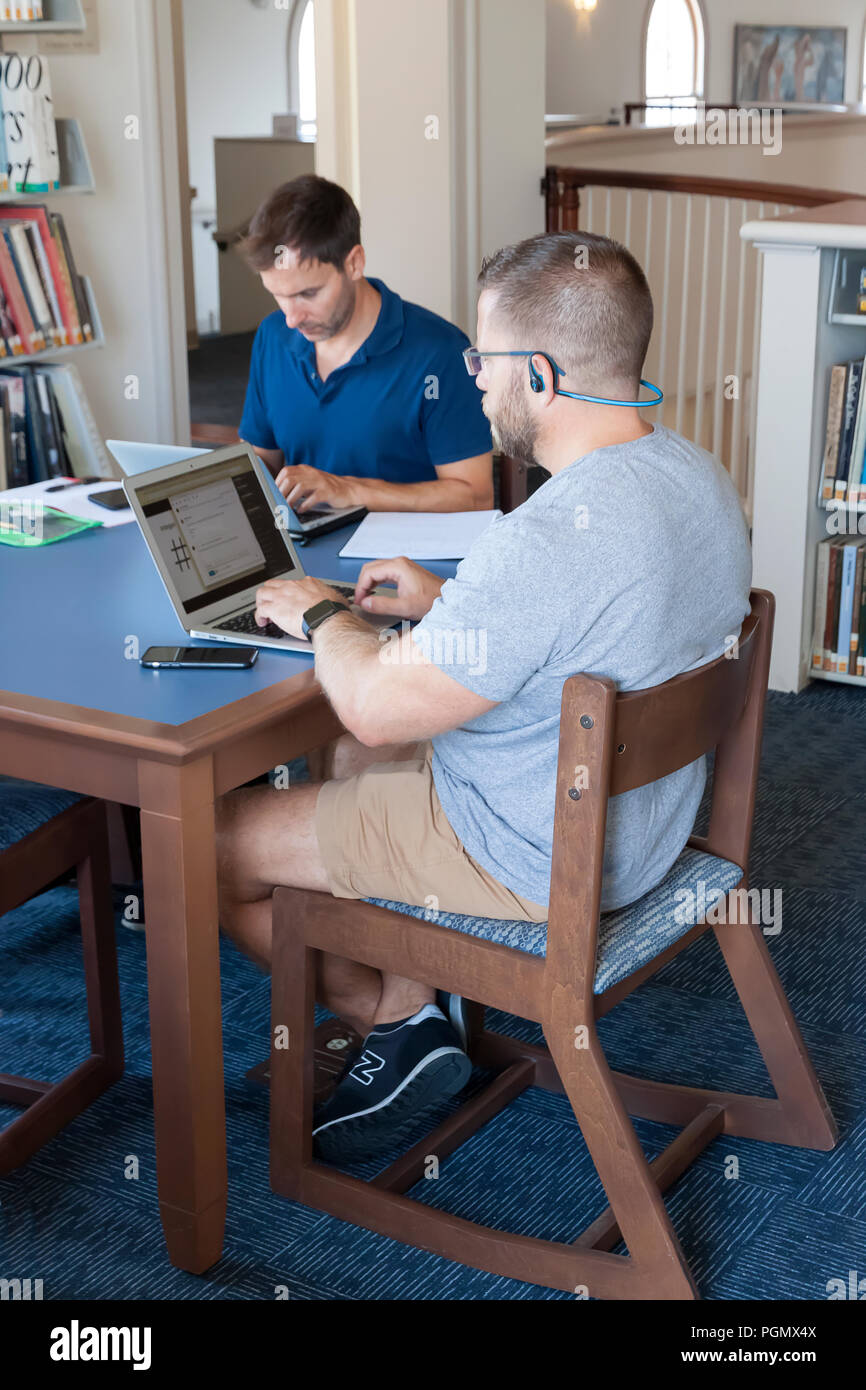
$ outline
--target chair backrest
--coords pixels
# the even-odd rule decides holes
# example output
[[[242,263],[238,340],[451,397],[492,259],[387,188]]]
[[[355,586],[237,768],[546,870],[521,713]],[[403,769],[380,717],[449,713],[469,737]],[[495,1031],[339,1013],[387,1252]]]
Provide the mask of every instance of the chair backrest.
[[[697,760],[701,756],[716,749],[742,716],[749,697],[755,665],[768,634],[768,624],[763,622],[754,604],[735,643],[720,658],[649,689],[618,694],[616,702],[614,748],[609,795],[614,796],[658,780]]]
[[[569,972],[586,992],[592,989],[589,962],[593,963],[602,889],[607,798],[661,779],[715,749],[713,793],[709,829],[700,846],[741,866],[746,871],[753,819],[775,605],[772,594],[753,589],[750,610],[732,651],[712,662],[649,689],[619,694],[610,679],[583,675],[572,676],[563,687],[547,956],[548,965],[562,976]],[[588,934],[578,962],[574,957],[572,925],[579,922]]]

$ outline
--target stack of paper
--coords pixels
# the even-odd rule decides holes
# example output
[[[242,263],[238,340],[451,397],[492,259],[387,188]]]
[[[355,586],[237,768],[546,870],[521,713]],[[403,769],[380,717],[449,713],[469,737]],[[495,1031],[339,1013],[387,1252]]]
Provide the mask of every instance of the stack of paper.
[[[0,492],[0,503],[41,502],[45,506],[82,520],[101,523],[104,527],[112,527],[135,521],[134,513],[129,508],[113,511],[95,505],[89,497],[102,491],[116,490],[120,484],[113,481],[85,484],[70,479],[72,486],[53,491],[65,481],[57,478]]]
[[[474,543],[493,521],[503,514],[497,510],[447,513],[372,512],[367,515],[340,552],[342,558],[382,559],[403,556],[415,560],[443,560],[464,558]]]

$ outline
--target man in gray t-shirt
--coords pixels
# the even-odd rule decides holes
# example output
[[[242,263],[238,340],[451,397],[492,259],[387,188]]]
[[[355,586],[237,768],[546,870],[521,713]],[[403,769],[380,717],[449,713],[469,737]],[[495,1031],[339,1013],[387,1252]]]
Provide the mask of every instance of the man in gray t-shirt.
[[[265,964],[271,957],[271,890],[281,883],[349,898],[372,898],[479,917],[542,922],[547,917],[562,686],[577,671],[605,675],[623,689],[647,688],[716,658],[737,635],[749,607],[750,557],[746,526],[730,479],[715,459],[666,428],[646,423],[637,403],[651,330],[654,310],[644,274],[627,250],[606,238],[575,232],[538,237],[498,252],[481,271],[477,346],[464,354],[502,452],[541,465],[551,477],[522,507],[493,523],[447,583],[404,558],[371,562],[362,569],[355,596],[362,609],[421,621],[395,636],[375,632],[320,580],[270,581],[258,592],[256,613],[294,635],[311,635],[317,677],[349,734],[335,747],[325,782],[281,791],[271,787],[246,788],[224,799],[217,811],[221,925],[244,949]],[[468,1078],[462,1001],[406,979],[324,954],[319,974],[321,1000],[363,1035],[364,1050],[314,1117],[317,1154],[336,1163],[383,1153],[399,1141],[418,1110],[457,1092]],[[615,798],[609,804],[603,908],[634,901],[659,883],[686,845],[706,775],[702,760],[658,782]],[[397,587],[392,599],[373,591],[388,583]]]
[[[479,540],[413,633],[415,644],[454,679],[497,704],[487,714],[433,739],[433,779],[444,812],[465,847],[493,876],[525,898],[548,903],[562,684],[577,671],[610,677],[622,691],[650,687],[719,656],[738,633],[749,608],[751,565],[748,537],[738,497],[727,473],[711,456],[661,425],[640,439],[597,449],[549,479],[519,510],[496,521]],[[626,905],[656,885],[678,857],[691,830],[704,785],[704,759],[662,780],[614,799],[609,803],[603,910]]]

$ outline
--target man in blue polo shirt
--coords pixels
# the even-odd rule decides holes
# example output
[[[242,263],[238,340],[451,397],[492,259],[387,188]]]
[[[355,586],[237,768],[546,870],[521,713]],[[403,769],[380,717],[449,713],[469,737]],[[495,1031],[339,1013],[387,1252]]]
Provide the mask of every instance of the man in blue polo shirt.
[[[469,341],[461,331],[431,311],[404,301],[380,280],[366,279],[359,213],[345,189],[311,174],[278,188],[256,212],[240,251],[279,306],[259,327],[254,343],[249,384],[240,433],[270,468],[284,497],[298,512],[325,505],[337,508],[359,506],[372,510],[455,511],[490,508],[493,504],[491,436],[477,393],[460,356]]]

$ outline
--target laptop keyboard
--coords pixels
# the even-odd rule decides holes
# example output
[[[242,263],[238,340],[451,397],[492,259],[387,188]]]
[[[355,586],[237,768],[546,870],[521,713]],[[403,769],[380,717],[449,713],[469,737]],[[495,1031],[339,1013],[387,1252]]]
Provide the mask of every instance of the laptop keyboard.
[[[218,630],[272,638],[282,638],[287,635],[285,631],[270,621],[263,627],[258,624],[253,609],[214,625]],[[354,602],[355,585],[326,580],[326,583],[350,602]]]
[[[254,609],[215,625],[218,630],[267,637],[281,638],[287,636],[284,631],[270,621],[264,626],[257,624]]]

